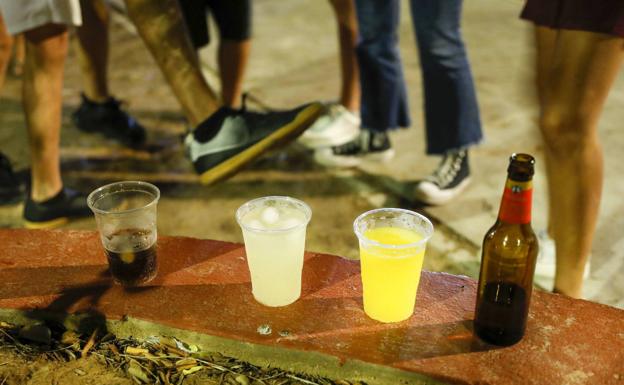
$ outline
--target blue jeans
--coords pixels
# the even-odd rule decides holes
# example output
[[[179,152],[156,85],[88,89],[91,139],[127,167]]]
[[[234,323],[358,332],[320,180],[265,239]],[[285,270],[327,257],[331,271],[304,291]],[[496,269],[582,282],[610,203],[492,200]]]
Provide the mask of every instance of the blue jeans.
[[[426,129],[428,154],[443,154],[448,151],[465,148],[477,143],[483,138],[475,90],[470,68],[460,31],[462,0],[410,0],[412,20],[417,39],[423,80]],[[362,126],[373,131],[384,131],[410,125],[407,95],[398,46],[398,31],[400,12],[400,0],[355,0],[360,33],[357,49],[362,93],[361,108]]]

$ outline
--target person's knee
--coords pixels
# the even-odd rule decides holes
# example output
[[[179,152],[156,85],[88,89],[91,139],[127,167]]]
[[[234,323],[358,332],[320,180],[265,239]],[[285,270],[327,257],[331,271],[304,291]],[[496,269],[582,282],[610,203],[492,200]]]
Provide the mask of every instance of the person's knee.
[[[57,67],[63,65],[66,57],[68,44],[68,36],[66,27],[62,25],[49,24],[26,32],[25,37],[28,43],[31,44],[31,49],[27,50],[29,56],[31,56],[37,67]]]
[[[430,34],[427,36],[419,37],[419,44],[421,60],[423,67],[434,66],[441,66],[448,69],[456,69],[465,67],[467,64],[467,59],[464,44],[458,36],[446,36],[434,34]]]
[[[394,57],[397,55],[395,38],[391,35],[380,35],[373,39],[361,39],[356,46],[356,51],[359,56],[368,60],[376,61],[382,58]]]
[[[544,140],[545,144],[552,152],[556,156],[566,156],[574,154],[585,146],[592,140],[590,121],[588,115],[578,111],[572,112],[562,111],[554,109],[544,111],[540,119],[540,127]]]

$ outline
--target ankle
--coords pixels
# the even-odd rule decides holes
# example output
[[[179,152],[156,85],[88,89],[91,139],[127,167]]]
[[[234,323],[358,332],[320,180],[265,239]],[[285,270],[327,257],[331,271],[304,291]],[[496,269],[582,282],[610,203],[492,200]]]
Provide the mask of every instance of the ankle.
[[[111,98],[111,96],[107,94],[94,94],[83,92],[83,97],[86,102],[93,104],[106,104]]]
[[[37,203],[42,203],[51,199],[55,197],[62,191],[63,187],[62,185],[55,187],[51,185],[39,185],[32,188],[30,194],[30,199]]]

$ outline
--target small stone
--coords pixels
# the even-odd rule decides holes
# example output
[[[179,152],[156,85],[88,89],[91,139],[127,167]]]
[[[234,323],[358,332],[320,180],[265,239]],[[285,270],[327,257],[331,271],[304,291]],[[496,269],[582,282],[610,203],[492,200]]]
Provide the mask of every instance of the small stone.
[[[283,331],[279,331],[278,334],[282,337],[287,337],[291,335],[290,331],[286,330],[281,330]]]
[[[21,328],[19,332],[19,336],[24,339],[43,344],[49,344],[51,341],[51,332],[49,328],[43,325],[34,324],[36,325],[28,325]]]
[[[87,373],[86,372],[82,370],[77,368],[78,369],[74,369],[75,374],[79,376],[83,376]]]
[[[270,326],[266,324],[262,324],[264,325],[260,325],[257,329],[257,332],[261,335],[270,335],[272,332],[272,330]]]
[[[249,385],[250,383],[248,377],[242,374],[239,375],[235,377],[235,381],[241,385]]]

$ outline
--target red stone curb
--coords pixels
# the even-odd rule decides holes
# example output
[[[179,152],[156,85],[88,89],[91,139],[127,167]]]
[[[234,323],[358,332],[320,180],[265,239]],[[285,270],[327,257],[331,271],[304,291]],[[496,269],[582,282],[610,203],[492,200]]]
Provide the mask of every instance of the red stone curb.
[[[180,237],[160,237],[158,246],[159,276],[147,286],[126,290],[112,283],[107,273],[106,261],[97,233],[73,231],[0,230],[0,308],[24,311],[39,309],[55,312],[97,311],[113,321],[127,316],[171,327],[256,345],[311,352],[338,358],[342,362],[359,361],[452,383],[477,384],[624,384],[624,311],[606,306],[543,292],[534,292],[527,334],[519,344],[506,348],[492,347],[474,339],[471,333],[476,283],[468,278],[439,273],[423,272],[415,312],[409,320],[395,324],[382,324],[367,318],[362,309],[359,263],[332,256],[312,253],[306,255],[302,298],[292,305],[281,308],[265,308],[252,298],[243,245]],[[256,332],[260,325],[269,325],[273,331],[269,336]]]

